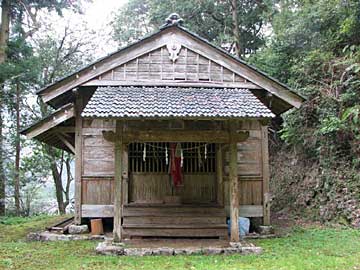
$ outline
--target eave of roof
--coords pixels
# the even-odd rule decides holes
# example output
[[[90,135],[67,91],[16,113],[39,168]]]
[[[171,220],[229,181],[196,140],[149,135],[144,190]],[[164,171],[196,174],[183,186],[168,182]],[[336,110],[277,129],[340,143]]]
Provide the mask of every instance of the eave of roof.
[[[53,120],[56,116],[63,112],[69,111],[73,111],[74,109],[74,105],[71,103],[70,103],[63,106],[56,110],[52,113],[50,115],[46,116],[20,131],[20,134],[25,135],[27,136],[28,134],[37,128],[46,123]],[[58,122],[57,126],[59,124]]]
[[[82,117],[99,118],[143,119],[156,118],[207,119],[258,118],[271,118],[276,116],[247,89],[206,88],[186,87],[132,87],[99,87],[94,94],[86,106],[82,113]]]

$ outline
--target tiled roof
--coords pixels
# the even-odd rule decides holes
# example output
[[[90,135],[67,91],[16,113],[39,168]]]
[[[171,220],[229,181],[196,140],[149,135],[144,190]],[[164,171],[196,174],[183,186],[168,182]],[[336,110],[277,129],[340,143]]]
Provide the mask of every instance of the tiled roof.
[[[152,87],[121,86],[119,87],[98,87],[82,113],[82,117],[117,118],[166,118],[170,117],[189,118],[238,118],[247,117],[251,118],[274,117],[275,115],[247,89],[213,88],[177,87]]]

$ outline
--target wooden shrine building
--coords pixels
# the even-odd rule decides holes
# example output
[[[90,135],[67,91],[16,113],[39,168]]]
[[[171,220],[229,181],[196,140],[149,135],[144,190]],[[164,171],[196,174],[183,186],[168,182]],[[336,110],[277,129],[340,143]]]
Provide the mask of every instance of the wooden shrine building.
[[[172,237],[227,237],[226,217],[231,217],[231,241],[239,241],[237,217],[262,217],[265,225],[270,224],[268,138],[268,125],[271,118],[301,104],[303,99],[284,85],[191,32],[181,26],[181,19],[173,14],[159,31],[104,58],[38,91],[38,95],[56,111],[23,131],[26,136],[75,154],[75,221],[79,224],[85,218],[114,218],[114,241],[119,241],[124,237],[141,236]],[[181,179],[174,185],[173,168]]]

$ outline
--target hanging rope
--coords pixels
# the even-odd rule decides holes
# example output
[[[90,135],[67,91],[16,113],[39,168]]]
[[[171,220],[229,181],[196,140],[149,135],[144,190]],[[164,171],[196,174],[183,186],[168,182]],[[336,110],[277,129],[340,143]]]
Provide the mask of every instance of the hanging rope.
[[[205,149],[207,148],[207,143],[204,143],[204,144],[192,147],[184,148],[181,149],[186,150],[190,150],[201,149],[205,147]],[[167,153],[167,146],[164,147],[158,146],[153,145],[149,143],[144,143],[144,148],[145,146],[145,145],[149,147],[153,147],[152,148],[165,150]],[[208,150],[206,150],[204,150],[206,151]]]

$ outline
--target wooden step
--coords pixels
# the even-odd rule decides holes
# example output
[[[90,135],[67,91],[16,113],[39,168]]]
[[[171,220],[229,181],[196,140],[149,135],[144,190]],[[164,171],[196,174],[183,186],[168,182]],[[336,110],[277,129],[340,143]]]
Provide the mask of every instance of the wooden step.
[[[144,224],[126,224],[128,225],[123,225],[123,228],[141,228],[145,229],[149,228],[154,229],[163,229],[161,228],[168,229],[182,229],[180,228],[187,229],[191,229],[212,228],[210,229],[217,228],[227,228],[227,225],[225,224],[169,224],[165,225],[161,224],[150,224],[152,225]]]
[[[196,215],[203,216],[225,216],[226,214],[224,208],[204,207],[200,207],[196,208],[192,207],[131,207],[123,206],[123,216],[198,216]]]
[[[123,223],[122,227],[123,233],[126,237],[216,237],[227,238],[226,212],[224,208],[216,206],[190,205],[125,205],[123,208]]]
[[[170,223],[171,224],[226,224],[226,217],[224,216],[187,216],[152,216],[128,216],[124,217],[123,222],[124,225],[129,224],[163,224],[165,225]]]
[[[182,237],[197,237],[201,238],[202,237],[227,238],[227,229],[223,228],[129,228],[123,227],[122,230],[124,237]]]

